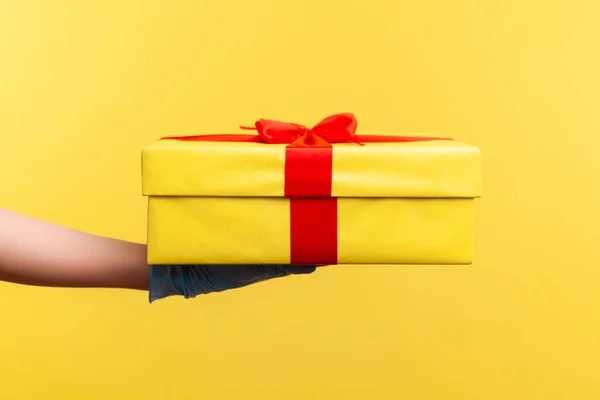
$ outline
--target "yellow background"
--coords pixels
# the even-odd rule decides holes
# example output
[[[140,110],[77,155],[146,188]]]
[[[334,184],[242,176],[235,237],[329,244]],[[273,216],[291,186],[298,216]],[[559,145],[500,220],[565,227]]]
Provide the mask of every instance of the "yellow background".
[[[1,1],[0,5],[0,206],[94,233],[142,242],[145,234],[145,199],[141,196],[140,149],[160,136],[230,130],[264,116],[310,124],[333,112],[356,112],[361,130],[438,132],[482,147],[485,197],[476,206],[475,264],[463,267],[329,267],[310,276],[294,277],[188,301],[174,298],[148,305],[146,294],[126,291],[62,290],[0,285],[0,399],[60,398],[65,399],[333,399],[600,399],[600,258],[598,250],[598,177],[600,65],[598,58],[600,3],[596,0],[282,1],[278,0],[164,1]]]

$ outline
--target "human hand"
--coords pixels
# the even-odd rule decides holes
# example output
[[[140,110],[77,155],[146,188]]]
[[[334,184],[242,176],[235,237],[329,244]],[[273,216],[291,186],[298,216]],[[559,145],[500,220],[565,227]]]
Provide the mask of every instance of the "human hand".
[[[271,279],[297,274],[309,274],[315,271],[316,265],[159,265],[150,267],[150,277],[149,298],[150,302],[173,296],[183,296],[187,298],[193,298],[197,295],[223,291],[242,287]]]

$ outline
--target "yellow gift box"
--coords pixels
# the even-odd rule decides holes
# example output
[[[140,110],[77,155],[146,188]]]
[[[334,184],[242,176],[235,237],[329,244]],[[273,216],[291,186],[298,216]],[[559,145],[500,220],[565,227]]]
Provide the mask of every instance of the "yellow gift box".
[[[356,122],[351,115],[332,116],[310,130],[299,125],[260,120],[257,124],[258,134],[238,135],[207,135],[192,137],[164,138],[142,150],[143,195],[148,196],[148,262],[153,265],[178,264],[466,264],[472,263],[474,199],[481,196],[480,150],[472,145],[451,140],[394,134],[378,135],[355,135]]]

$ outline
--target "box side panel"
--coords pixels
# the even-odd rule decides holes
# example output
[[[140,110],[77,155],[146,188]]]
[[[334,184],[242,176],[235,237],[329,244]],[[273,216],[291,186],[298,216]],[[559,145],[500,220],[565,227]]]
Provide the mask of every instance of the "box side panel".
[[[149,202],[148,261],[153,264],[290,264],[290,214],[289,200],[281,198],[195,198],[151,197]],[[472,262],[473,230],[473,199],[364,199],[338,198],[338,248],[339,264],[468,264]]]
[[[281,198],[205,198],[149,197],[148,243],[148,263],[153,264],[240,264],[267,263],[288,264],[290,260],[290,235],[289,200]]]
[[[339,200],[338,209],[339,218],[338,223],[339,263],[390,264],[470,264],[472,260],[473,234],[473,199],[353,199],[345,198]]]

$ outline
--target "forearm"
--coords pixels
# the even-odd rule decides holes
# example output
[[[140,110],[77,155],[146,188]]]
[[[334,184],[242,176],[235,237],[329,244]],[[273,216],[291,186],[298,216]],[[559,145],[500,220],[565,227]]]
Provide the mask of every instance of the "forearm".
[[[93,235],[53,224],[6,210],[0,209],[0,280],[28,285],[62,287],[98,287],[148,290],[149,270],[146,260],[146,245]]]

